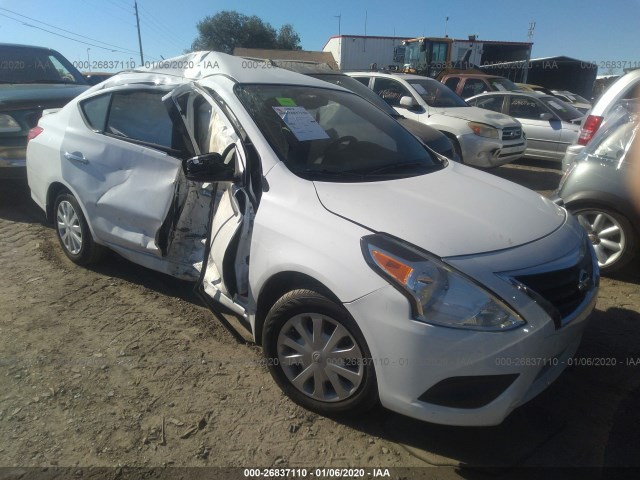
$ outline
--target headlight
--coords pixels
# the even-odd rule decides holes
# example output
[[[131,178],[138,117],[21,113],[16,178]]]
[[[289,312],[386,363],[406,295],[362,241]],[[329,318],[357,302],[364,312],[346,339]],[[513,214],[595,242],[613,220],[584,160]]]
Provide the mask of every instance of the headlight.
[[[5,114],[0,114],[0,133],[13,133],[20,132],[22,129],[18,123],[14,119],[14,118],[9,115]]]
[[[365,259],[372,269],[401,291],[410,301],[414,319],[428,323],[449,327],[494,331],[500,331],[522,326],[526,322],[499,299],[474,281],[433,256],[385,235],[371,235],[361,238],[361,246]]]
[[[474,122],[468,122],[468,126],[473,132],[475,134],[479,136],[498,139],[499,135],[498,129],[494,127],[482,123]]]

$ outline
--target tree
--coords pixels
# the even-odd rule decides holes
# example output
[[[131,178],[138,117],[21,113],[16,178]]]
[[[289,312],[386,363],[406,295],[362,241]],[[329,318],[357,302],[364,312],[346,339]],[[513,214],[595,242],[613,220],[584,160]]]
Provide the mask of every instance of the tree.
[[[300,38],[296,31],[294,30],[293,26],[289,24],[284,24],[280,29],[276,41],[276,46],[278,49],[293,50],[301,50],[300,42]]]
[[[206,17],[197,24],[199,34],[192,44],[191,51],[202,50],[212,50],[232,54],[235,47],[275,49],[275,48],[300,50],[300,38],[290,24],[283,25],[278,32],[268,23],[263,22],[258,16],[247,16],[234,11],[221,11],[215,15]]]

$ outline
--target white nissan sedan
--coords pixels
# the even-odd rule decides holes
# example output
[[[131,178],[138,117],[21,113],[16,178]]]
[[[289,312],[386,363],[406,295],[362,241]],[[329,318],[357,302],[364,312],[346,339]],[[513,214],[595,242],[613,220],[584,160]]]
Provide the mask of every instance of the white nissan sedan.
[[[458,425],[495,425],[557,378],[578,347],[585,322],[595,304],[599,281],[597,263],[585,232],[566,210],[525,188],[437,156],[388,115],[356,95],[337,86],[279,68],[260,69],[251,61],[218,53],[198,52],[166,61],[152,69],[121,73],[87,91],[57,112],[48,112],[31,131],[26,160],[32,197],[54,224],[62,248],[70,259],[80,265],[98,261],[108,248],[145,267],[195,282],[197,290],[212,310],[221,305],[236,313],[262,348],[272,375],[284,392],[302,406],[326,414],[364,410],[380,401],[387,408],[429,422]]]

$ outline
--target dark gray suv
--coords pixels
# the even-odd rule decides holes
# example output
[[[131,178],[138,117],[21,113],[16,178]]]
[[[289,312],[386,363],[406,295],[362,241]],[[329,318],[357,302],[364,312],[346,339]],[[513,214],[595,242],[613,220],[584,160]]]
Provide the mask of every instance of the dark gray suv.
[[[60,108],[89,87],[86,81],[67,59],[50,48],[0,43],[0,180],[26,177],[26,148],[29,130],[37,125],[44,109]]]
[[[627,178],[632,157],[631,144],[635,136],[640,134],[639,116],[636,112],[635,105],[620,105],[568,168],[560,183],[558,194],[568,209],[575,214],[588,233],[595,250],[600,268],[602,273],[611,273],[622,269],[637,253],[638,242],[640,237],[640,212],[633,204],[627,183]]]

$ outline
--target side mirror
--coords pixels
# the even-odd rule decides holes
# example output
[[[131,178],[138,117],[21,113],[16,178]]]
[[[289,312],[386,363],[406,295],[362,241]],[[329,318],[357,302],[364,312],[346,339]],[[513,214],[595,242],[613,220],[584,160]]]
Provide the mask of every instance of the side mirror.
[[[402,96],[400,100],[400,106],[406,108],[410,109],[416,106],[417,106],[417,104],[414,98],[410,96]]]
[[[230,151],[228,146],[223,155],[216,153],[209,153],[183,160],[182,165],[185,176],[188,180],[198,182],[226,182],[233,181],[236,176],[236,168],[235,161],[224,162]],[[234,144],[229,147],[235,148]]]
[[[545,112],[540,114],[540,119],[543,120],[552,120],[555,118],[553,114],[549,112]]]

